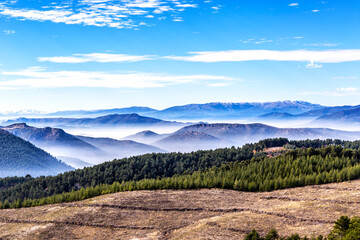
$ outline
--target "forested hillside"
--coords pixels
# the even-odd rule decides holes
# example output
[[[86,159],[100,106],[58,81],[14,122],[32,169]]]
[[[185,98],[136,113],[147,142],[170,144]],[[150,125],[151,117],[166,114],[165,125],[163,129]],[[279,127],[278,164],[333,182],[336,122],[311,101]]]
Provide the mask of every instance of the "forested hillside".
[[[15,176],[24,176],[27,174],[31,174],[32,176],[49,175],[55,175],[62,172],[73,170],[71,167],[59,161],[46,152],[36,147],[32,144],[3,130],[0,130],[0,177]]]
[[[118,160],[79,170],[68,172],[52,177],[40,177],[1,191],[1,201],[13,203],[27,199],[25,206],[37,205],[40,201],[30,201],[30,199],[48,198],[42,200],[42,204],[57,202],[78,200],[106,193],[127,190],[154,189],[224,188],[248,191],[267,191],[277,189],[342,181],[359,178],[360,174],[360,153],[359,142],[334,141],[330,140],[323,141],[319,140],[311,141],[289,141],[285,139],[268,139],[255,144],[248,144],[241,148],[220,149],[212,151],[200,151],[184,154],[179,153],[159,154],[150,154]],[[267,157],[266,148],[284,146],[283,153],[277,157]],[[74,191],[81,187],[81,191]]]

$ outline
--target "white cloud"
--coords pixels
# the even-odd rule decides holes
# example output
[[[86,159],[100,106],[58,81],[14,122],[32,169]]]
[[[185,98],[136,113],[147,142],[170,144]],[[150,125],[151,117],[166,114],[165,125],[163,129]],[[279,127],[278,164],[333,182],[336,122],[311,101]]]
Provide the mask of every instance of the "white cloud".
[[[272,61],[283,61],[306,62],[310,62],[309,66],[316,66],[315,63],[340,63],[345,62],[360,61],[360,49],[348,49],[344,50],[328,50],[320,51],[300,50],[282,51],[260,50],[239,50],[219,51],[197,52],[189,52],[190,56],[167,56],[163,58],[175,60],[179,60],[193,62],[202,62],[206,63],[223,62],[259,61],[263,60]]]
[[[151,60],[152,58],[151,56],[147,55],[139,56],[133,55],[119,54],[97,53],[93,53],[89,54],[74,54],[70,56],[40,57],[39,56],[38,61],[43,62],[64,63],[76,63],[97,62],[103,63],[112,62],[134,62],[147,60]]]
[[[320,10],[313,10],[311,11],[315,13],[320,12]]]
[[[8,35],[13,34],[15,34],[15,31],[13,30],[4,30],[3,32]]]
[[[120,1],[100,0],[80,0],[78,1],[70,0],[66,2],[53,0],[55,1],[49,5],[44,1],[40,1],[41,6],[35,8],[31,5],[27,7],[23,4],[21,5],[16,2],[6,2],[0,5],[0,15],[15,18],[22,20],[45,21],[51,21],[56,23],[75,24],[89,25],[93,26],[119,28],[136,28],[141,23],[154,17],[152,13],[160,15],[169,12],[174,15],[178,15],[187,8],[196,8],[198,4],[194,4],[187,0],[176,1],[172,0],[124,0]]]
[[[179,18],[174,18],[173,21],[176,22],[182,22],[183,20],[184,19],[177,17]]]
[[[12,72],[3,72],[0,74],[12,79],[0,81],[0,88],[11,88],[15,89],[24,88],[65,88],[69,87],[110,88],[145,88],[164,87],[169,85],[190,84],[210,84],[214,82],[219,83],[232,81],[236,79],[224,76],[206,75],[175,75],[165,74],[143,73],[119,73],[95,71],[48,71],[44,68],[38,67],[34,67],[23,70]]]
[[[197,4],[177,4],[176,7],[183,8],[196,8],[197,6]]]
[[[298,6],[300,4],[298,3],[293,3],[289,4],[289,6],[294,7],[294,6]]]
[[[313,62],[311,62],[307,64],[306,67],[309,68],[313,69],[318,68],[322,68],[323,66],[324,65],[317,64]]]

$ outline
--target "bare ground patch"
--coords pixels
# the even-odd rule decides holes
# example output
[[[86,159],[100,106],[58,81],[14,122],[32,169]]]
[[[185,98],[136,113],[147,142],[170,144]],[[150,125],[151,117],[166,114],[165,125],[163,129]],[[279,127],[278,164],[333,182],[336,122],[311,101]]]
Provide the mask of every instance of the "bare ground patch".
[[[282,190],[263,193],[251,193],[220,189],[186,190],[173,191],[169,190],[155,191],[142,191],[126,192],[106,195],[74,203],[59,204],[30,208],[0,210],[0,239],[237,239],[241,238],[252,229],[255,228],[264,233],[273,227],[277,228],[280,235],[285,236],[296,232],[302,235],[326,235],[332,227],[335,220],[342,215],[360,215],[360,180],[355,181]]]

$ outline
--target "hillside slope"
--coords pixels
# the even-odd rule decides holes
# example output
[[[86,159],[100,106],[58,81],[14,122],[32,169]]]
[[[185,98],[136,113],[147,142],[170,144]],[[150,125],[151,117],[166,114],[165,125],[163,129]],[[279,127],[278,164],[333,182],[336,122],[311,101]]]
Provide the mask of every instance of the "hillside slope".
[[[352,132],[336,130],[324,128],[278,128],[258,123],[252,124],[224,124],[221,123],[217,124],[197,124],[184,127],[177,131],[176,133],[191,131],[201,132],[219,138],[227,139],[234,142],[239,145],[250,142],[255,142],[262,139],[271,138],[283,137],[295,140],[302,139],[332,139],[355,140],[359,138],[360,134],[359,132]]]
[[[214,149],[218,148],[227,147],[235,144],[225,139],[221,139],[205,133],[196,131],[189,131],[183,131],[177,132],[171,135],[153,143],[154,145],[173,152],[188,152],[200,150]]]
[[[15,124],[2,128],[5,130],[21,138],[30,142],[38,147],[43,149],[55,156],[62,156],[74,158],[78,158],[84,161],[90,161],[97,162],[99,157],[100,158],[107,154],[102,150],[72,135],[65,132],[63,129],[46,127],[44,128],[38,128],[30,126],[24,123]],[[109,159],[104,158],[105,161]]]
[[[129,140],[119,140],[108,138],[94,138],[92,137],[76,136],[80,139],[90,144],[107,152],[107,155],[113,158],[122,158],[132,156],[140,155],[148,153],[162,153],[166,152],[166,151],[157,147]]]
[[[29,174],[33,176],[48,175],[55,175],[62,172],[73,170],[71,167],[59,161],[43,150],[36,147],[32,144],[6,131],[0,129],[0,177],[13,176],[23,176]]]
[[[68,203],[29,208],[0,210],[0,238],[11,239],[119,239],[127,240],[134,239],[223,239],[236,240],[241,239],[254,228],[262,234],[267,233],[273,226],[278,229],[280,236],[286,237],[294,233],[308,236],[327,235],[333,226],[333,222],[343,215],[353,216],[360,215],[360,203],[358,198],[360,179],[356,181],[298,188],[261,193],[248,193],[236,191],[215,189],[211,190],[143,191],[125,192],[101,196],[76,203]]]
[[[151,144],[155,142],[167,136],[163,134],[161,135],[149,130],[145,130],[147,131],[142,131],[138,133],[122,138],[125,140],[130,140],[143,143],[150,144]]]
[[[352,123],[359,123],[360,121],[360,107],[356,108],[340,111],[333,113],[321,116],[322,117],[317,118],[315,122],[325,122]]]
[[[88,143],[81,140],[70,134],[66,133],[63,129],[46,127],[44,128],[38,128],[30,126],[24,123],[15,124],[2,128],[5,130],[19,137],[31,142],[44,148],[47,147],[54,147],[56,146],[61,147],[84,148],[88,151],[98,151],[95,147]]]

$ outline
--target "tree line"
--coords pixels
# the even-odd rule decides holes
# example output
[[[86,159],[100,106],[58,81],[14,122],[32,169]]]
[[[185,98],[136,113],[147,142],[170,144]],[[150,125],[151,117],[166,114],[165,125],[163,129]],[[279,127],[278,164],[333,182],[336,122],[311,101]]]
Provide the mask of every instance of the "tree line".
[[[144,177],[139,180],[135,179],[100,183],[77,189],[73,188],[69,191],[64,191],[60,193],[49,194],[48,184],[45,178],[37,178],[11,188],[0,191],[1,203],[0,208],[37,206],[47,204],[76,201],[105,194],[123,191],[145,190],[219,188],[246,191],[266,191],[310,185],[346,181],[360,178],[360,150],[347,149],[340,146],[330,146],[317,149],[312,148],[292,150],[274,158],[260,156],[245,160],[238,160],[234,162],[226,161],[224,165],[207,168],[198,167],[200,170],[189,173],[178,174],[168,177],[164,176]],[[211,159],[228,156],[236,157],[236,149],[213,150],[214,156],[204,155]],[[55,187],[61,187],[61,182],[54,182]],[[36,189],[32,184],[38,183]]]
[[[349,218],[348,216],[341,216],[335,223],[332,230],[327,237],[320,235],[318,237],[312,236],[310,239],[306,236],[301,237],[300,235],[295,233],[290,236],[286,237],[280,237],[276,229],[271,229],[268,234],[264,236],[260,236],[260,235],[256,230],[252,230],[250,233],[245,236],[244,240],[360,240],[360,218],[358,217]]]

